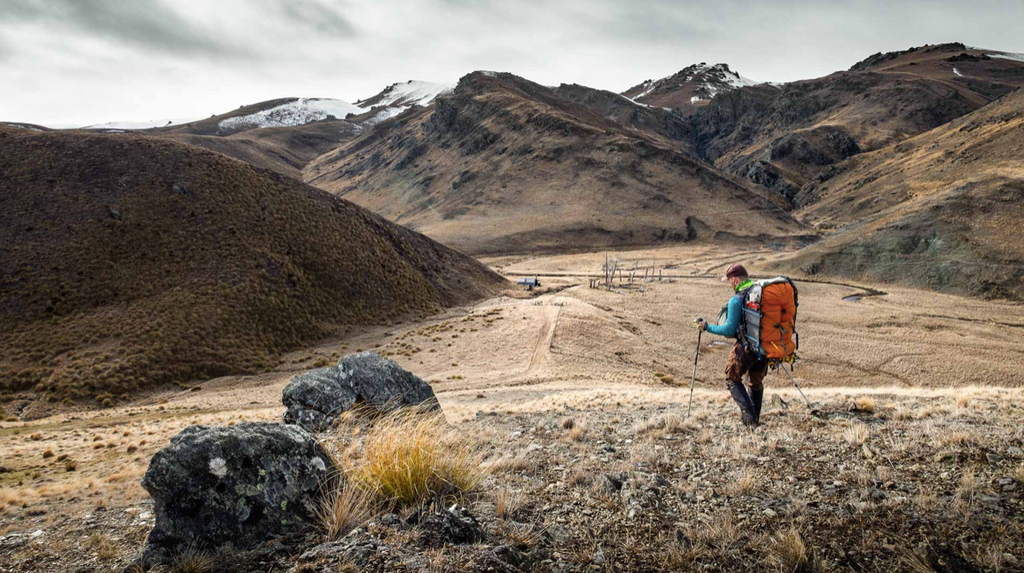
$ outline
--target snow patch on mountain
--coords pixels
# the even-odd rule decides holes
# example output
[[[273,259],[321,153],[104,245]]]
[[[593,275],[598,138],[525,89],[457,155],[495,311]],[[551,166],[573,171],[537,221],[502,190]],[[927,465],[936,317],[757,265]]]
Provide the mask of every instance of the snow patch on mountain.
[[[993,53],[987,54],[989,57],[1024,62],[1024,53],[1005,53]]]
[[[382,92],[380,99],[374,100],[372,104],[368,104],[373,98],[357,104],[365,110],[371,107],[389,107],[396,106],[405,108],[414,105],[427,106],[437,97],[453,90],[457,84],[449,83],[441,83],[410,80],[404,83],[393,84]]]
[[[104,130],[108,129],[125,130],[135,130],[148,129],[165,126],[187,124],[200,118],[176,118],[174,119],[159,119],[144,121],[118,121],[89,125],[81,127],[80,129],[89,129]]]
[[[218,125],[223,130],[298,126],[326,119],[332,116],[337,119],[344,119],[349,114],[363,114],[365,110],[342,100],[323,98],[297,98],[299,99],[248,115],[228,118],[220,121]]]
[[[401,114],[407,108],[401,107],[388,107],[381,110],[373,116],[363,122],[363,125],[369,126],[374,125]]]

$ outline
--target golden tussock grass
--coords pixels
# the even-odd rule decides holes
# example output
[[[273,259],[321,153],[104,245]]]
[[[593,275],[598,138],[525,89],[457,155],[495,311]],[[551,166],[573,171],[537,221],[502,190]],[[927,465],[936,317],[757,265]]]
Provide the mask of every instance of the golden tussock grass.
[[[347,476],[374,500],[389,507],[404,507],[417,505],[434,500],[448,500],[475,491],[483,477],[479,458],[468,440],[448,425],[442,414],[422,412],[416,409],[404,409],[383,416],[375,422],[364,438],[363,455],[358,465],[348,469]]]
[[[855,400],[855,405],[857,409],[867,412],[875,413],[876,407],[876,402],[874,398],[866,396],[862,396]]]

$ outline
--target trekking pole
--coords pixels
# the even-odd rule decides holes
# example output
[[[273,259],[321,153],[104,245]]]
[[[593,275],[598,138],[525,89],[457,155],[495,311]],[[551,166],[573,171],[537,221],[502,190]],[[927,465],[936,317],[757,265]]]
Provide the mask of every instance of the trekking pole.
[[[693,373],[691,380],[690,391],[687,415],[687,418],[689,418],[691,413],[692,405],[692,399],[694,387],[697,364],[699,356],[699,352],[701,337],[703,329],[698,329],[698,338],[696,351],[695,356],[694,364]]]
[[[779,364],[780,368],[785,372],[796,388],[802,397],[805,401],[809,409],[814,414],[815,410],[795,380],[786,368],[784,364]]]

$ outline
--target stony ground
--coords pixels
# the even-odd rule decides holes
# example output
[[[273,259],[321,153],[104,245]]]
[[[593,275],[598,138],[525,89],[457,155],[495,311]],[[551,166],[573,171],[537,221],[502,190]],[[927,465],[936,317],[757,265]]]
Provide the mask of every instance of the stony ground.
[[[65,413],[33,422],[0,422],[0,571],[119,571],[138,556],[152,522],[152,504],[138,482],[152,455],[185,426],[279,419],[281,390],[292,374],[355,350],[376,348],[431,382],[450,422],[477,449],[486,477],[479,491],[461,501],[485,532],[481,541],[436,546],[406,514],[376,517],[346,541],[301,559],[317,538],[273,546],[235,570],[288,571],[345,570],[328,562],[341,558],[365,570],[624,571],[695,570],[728,571],[1023,571],[1024,405],[1019,375],[1024,349],[1018,335],[1024,313],[1015,305],[893,290],[886,295],[843,302],[857,288],[807,284],[801,291],[803,360],[795,374],[821,415],[813,417],[786,377],[770,373],[763,427],[752,433],[741,428],[720,378],[727,346],[704,337],[691,418],[685,418],[696,335],[689,324],[695,314],[714,315],[728,294],[711,278],[625,285],[611,291],[588,289],[584,276],[546,282],[544,293],[514,293],[422,322],[369,328],[286,357],[277,369],[258,376],[219,379],[146,397],[129,407]],[[585,274],[597,259],[596,254],[528,261],[491,261],[501,267]],[[724,259],[719,253],[661,253],[681,273],[680,263],[711,272]]]

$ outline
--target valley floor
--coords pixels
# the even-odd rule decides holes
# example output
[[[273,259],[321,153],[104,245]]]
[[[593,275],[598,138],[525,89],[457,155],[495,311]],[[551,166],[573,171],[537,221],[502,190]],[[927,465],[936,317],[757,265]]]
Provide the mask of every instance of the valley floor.
[[[703,336],[691,417],[685,419],[696,340],[694,316],[715,317],[731,293],[716,277],[728,263],[739,259],[754,271],[777,255],[772,251],[728,252],[710,248],[677,248],[608,254],[628,270],[654,263],[663,280],[615,282],[614,289],[590,288],[589,275],[600,276],[606,253],[493,259],[486,262],[511,277],[537,273],[544,286],[531,293],[520,290],[424,321],[361,329],[285,357],[277,370],[254,376],[219,378],[182,391],[160,393],[125,407],[62,414],[33,422],[0,422],[0,571],[117,571],[138,555],[152,522],[152,505],[138,483],[152,455],[186,425],[281,419],[281,391],[293,374],[354,351],[375,349],[432,383],[448,420],[477,445],[490,472],[480,494],[466,503],[488,533],[485,543],[440,550],[399,552],[400,570],[501,569],[510,561],[494,558],[494,547],[513,546],[520,564],[536,571],[757,570],[887,571],[1010,571],[1024,568],[1024,439],[1023,420],[1024,308],[1017,304],[976,300],[883,286],[885,294],[843,299],[872,292],[872,286],[799,282],[801,354],[794,376],[822,415],[812,416],[787,378],[777,372],[768,374],[764,426],[753,433],[741,429],[722,377],[729,341]],[[404,532],[380,526],[376,533],[401,547]],[[372,570],[396,568],[392,562],[368,567]]]

